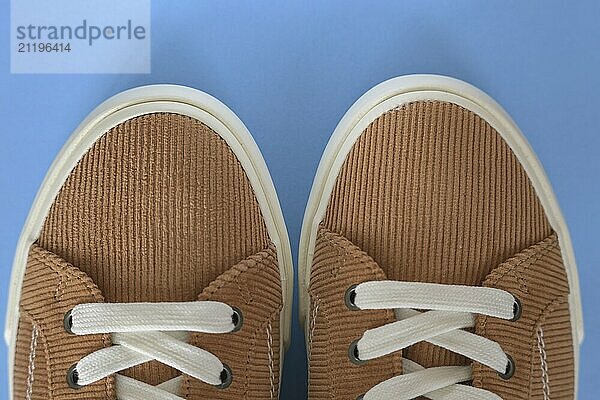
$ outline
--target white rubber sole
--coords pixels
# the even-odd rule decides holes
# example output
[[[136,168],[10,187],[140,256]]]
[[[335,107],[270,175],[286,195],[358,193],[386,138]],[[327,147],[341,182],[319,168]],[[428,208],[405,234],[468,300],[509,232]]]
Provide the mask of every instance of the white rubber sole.
[[[568,276],[570,288],[569,302],[574,342],[579,345],[574,346],[576,377],[579,359],[579,346],[583,340],[584,332],[578,274],[573,250],[568,229],[548,179],[540,162],[520,130],[501,106],[485,93],[471,85],[459,80],[443,76],[431,75],[410,75],[391,79],[372,88],[356,101],[341,119],[327,145],[318,167],[309,198],[303,221],[299,249],[298,272],[301,322],[308,328],[306,320],[310,304],[307,285],[309,281],[318,226],[324,217],[335,182],[345,160],[352,147],[366,127],[382,114],[403,104],[421,100],[437,100],[455,103],[481,116],[503,137],[525,169],[536,191],[552,227],[557,233]]]
[[[284,307],[281,316],[281,355],[280,370],[283,364],[284,349],[288,347],[290,338],[293,285],[293,267],[289,238],[276,192],[268,170],[258,146],[243,123],[232,111],[217,99],[203,92],[188,87],[172,85],[152,85],[131,89],[116,95],[99,105],[76,129],[53,162],[37,194],[19,239],[13,264],[5,329],[5,340],[9,348],[8,362],[10,393],[12,399],[13,370],[19,314],[18,308],[29,248],[37,239],[50,208],[63,184],[80,159],[104,133],[126,120],[148,113],[167,112],[190,116],[207,125],[223,138],[236,155],[248,177],[258,200],[270,238],[277,250],[283,293]]]

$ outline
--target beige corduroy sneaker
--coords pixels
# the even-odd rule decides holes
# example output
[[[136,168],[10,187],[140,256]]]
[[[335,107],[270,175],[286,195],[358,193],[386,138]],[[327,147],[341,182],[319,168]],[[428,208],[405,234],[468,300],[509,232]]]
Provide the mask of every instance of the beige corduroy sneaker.
[[[360,98],[340,121],[322,157],[305,214],[299,253],[300,297],[308,350],[310,399],[446,399],[572,399],[576,397],[578,352],[583,330],[576,266],[567,228],[542,167],[516,125],[494,101],[473,86],[447,77],[420,75],[392,79],[377,86]]]
[[[284,344],[289,340],[292,281],[289,242],[275,190],[259,150],[242,122],[224,105],[209,95],[185,87],[161,85],[137,88],[117,95],[98,107],[74,133],[51,168],[39,192],[22,233],[15,258],[5,336],[10,347],[12,398],[17,399],[229,399],[272,399],[278,396]]]

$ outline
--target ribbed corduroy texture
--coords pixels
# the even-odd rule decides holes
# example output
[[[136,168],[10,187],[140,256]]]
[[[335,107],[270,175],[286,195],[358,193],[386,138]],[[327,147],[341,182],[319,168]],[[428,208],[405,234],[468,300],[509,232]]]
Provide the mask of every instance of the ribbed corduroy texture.
[[[191,301],[215,278],[241,260],[266,248],[269,240],[258,202],[246,174],[233,152],[222,138],[205,125],[187,116],[160,113],[144,115],[124,122],[103,135],[77,164],[62,188],[52,207],[39,237],[40,245],[76,265],[96,283],[108,302],[136,302]],[[157,384],[174,376],[177,372],[155,362],[133,368],[126,374],[152,384]]]
[[[339,174],[321,227],[344,237],[372,257],[387,279],[452,284],[481,285],[492,270],[512,256],[549,237],[552,231],[536,193],[525,171],[505,141],[488,123],[475,114],[455,104],[436,101],[422,101],[404,105],[383,114],[367,127],[349,152]],[[557,391],[572,399],[572,373],[568,366],[573,356],[567,309],[561,304],[547,317],[544,327],[551,379],[559,381]],[[327,371],[337,370],[338,358],[345,356],[342,349],[328,347],[322,339],[311,343],[310,390],[312,394],[328,378]],[[425,366],[470,364],[470,360],[427,343],[420,343],[404,351],[404,356]],[[316,248],[311,274],[310,290],[323,277],[336,276],[334,265],[323,268],[320,260],[335,251],[333,246],[320,243]],[[554,281],[553,274],[565,274],[559,254],[553,253],[554,272],[543,271],[540,267],[531,277],[531,285],[552,286],[553,290],[564,290],[567,281]],[[526,342],[530,349],[537,349],[536,327],[530,324],[528,333],[513,340],[499,332],[497,339],[501,344],[508,339],[507,346]],[[509,380],[506,385],[516,391],[527,392],[529,385],[518,380]],[[337,380],[339,385],[358,385],[354,379],[338,373]],[[356,276],[337,277],[341,287],[357,283]],[[545,301],[534,294],[525,300],[524,308]],[[541,394],[533,378],[530,383],[536,400]],[[317,318],[313,331],[323,330],[324,322]],[[388,378],[386,370],[379,376],[378,383]],[[347,325],[346,329],[354,331],[354,325]],[[318,358],[325,361],[319,365],[314,360]],[[313,309],[316,300],[311,296]]]
[[[49,399],[72,400],[81,399],[114,400],[114,382],[112,378],[108,378],[78,390],[68,388],[66,377],[68,369],[82,358],[82,356],[111,345],[109,335],[90,335],[83,337],[71,335],[65,331],[63,321],[65,313],[80,303],[102,302],[103,298],[99,290],[87,276],[66,261],[34,244],[30,251],[20,301],[20,316],[15,359],[14,388],[14,400],[28,399],[28,386],[32,394],[32,399]],[[35,342],[36,346],[32,346],[32,326],[39,330]],[[32,382],[29,373],[32,369],[34,373]]]
[[[16,399],[45,400],[48,398],[49,386],[49,377],[46,363],[45,350],[45,342],[44,337],[40,335],[39,327],[24,314],[21,314],[17,334],[15,365],[15,374],[13,379],[14,385],[14,394]]]
[[[309,397],[314,400],[319,399],[355,399],[381,381],[392,377],[401,373],[401,357],[398,353],[372,360],[358,366],[350,361],[348,350],[353,341],[360,339],[364,331],[395,321],[393,310],[352,311],[345,305],[345,293],[350,286],[368,280],[384,280],[385,274],[369,256],[343,237],[322,227],[318,233],[310,284],[311,308],[309,316]]]
[[[279,323],[282,306],[282,291],[276,249],[272,244],[268,249],[246,259],[224,273],[207,287],[200,296],[200,300],[222,301],[239,309],[243,316],[243,324],[240,330],[231,334],[215,335],[194,333],[190,339],[190,343],[218,355],[219,359],[230,367],[234,377],[231,385],[225,390],[217,389],[187,376],[182,385],[182,397],[192,399],[212,399],[231,400],[246,399],[250,400],[269,399],[277,399],[279,395],[280,343]]]
[[[102,293],[108,302],[138,302],[187,301],[211,299],[237,306],[244,314],[244,325],[239,332],[223,335],[192,335],[190,341],[220,357],[234,370],[234,384],[221,391],[187,377],[181,387],[187,399],[215,398],[230,399],[277,398],[279,385],[281,285],[276,250],[270,241],[257,199],[242,166],[224,140],[205,125],[189,117],[172,114],[148,114],[126,121],[103,135],[77,164],[57,196],[43,227],[38,243],[32,247],[24,283],[15,368],[15,400],[26,398],[33,321],[39,328],[33,398],[114,400],[113,378],[76,390],[67,387],[66,370],[83,357],[110,343],[109,336],[77,336],[66,334],[63,325],[64,313],[77,304],[103,300]],[[150,362],[123,372],[145,382],[156,385],[180,373],[157,362]]]
[[[483,285],[503,289],[518,297],[523,305],[523,313],[520,319],[514,322],[488,317],[479,316],[476,330],[477,334],[498,342],[506,353],[513,357],[517,366],[515,375],[508,381],[501,379],[494,371],[477,364],[474,369],[474,385],[487,389],[499,395],[504,399],[544,400],[544,373],[547,373],[546,387],[551,399],[573,400],[574,392],[574,374],[573,345],[568,300],[569,287],[556,234],[552,234],[550,237],[518,254],[493,270]]]
[[[480,285],[490,270],[519,251],[547,237],[552,232],[540,203],[526,173],[509,147],[495,130],[479,116],[455,104],[431,101],[411,103],[385,113],[368,126],[354,145],[339,174],[324,221],[324,226],[346,237],[372,257],[382,268],[388,279],[453,284]],[[426,367],[468,362],[463,357],[424,343],[411,347],[405,355]]]

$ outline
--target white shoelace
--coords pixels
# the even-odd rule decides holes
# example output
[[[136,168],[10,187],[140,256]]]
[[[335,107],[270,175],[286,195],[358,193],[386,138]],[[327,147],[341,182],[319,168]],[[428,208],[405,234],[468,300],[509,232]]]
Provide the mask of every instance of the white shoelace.
[[[70,369],[66,379],[73,388],[86,386],[131,367],[153,360],[157,360],[205,383],[219,387],[224,387],[230,383],[232,378],[232,371],[212,353],[186,343],[188,332],[198,332],[215,334],[232,332],[240,328],[243,319],[240,311],[220,302],[208,301],[175,303],[93,303],[76,305],[65,317],[65,329],[74,335],[111,334],[113,345],[94,352],[84,357]],[[179,378],[154,386],[117,374],[116,379],[116,395],[119,400],[167,400],[182,399],[177,395]]]
[[[350,288],[346,293],[346,303],[349,308],[357,310],[395,309],[398,321],[366,331],[361,338],[350,346],[349,355],[352,360],[359,364],[406,348],[421,341],[425,341],[462,355],[493,369],[508,379],[514,372],[514,362],[502,349],[498,343],[461,329],[475,327],[475,313],[510,320],[518,319],[521,312],[520,302],[510,293],[496,288],[449,285],[415,282],[381,281],[370,281]],[[488,391],[461,384],[472,379],[472,371],[470,366],[456,366],[425,368],[409,360],[403,359],[403,374],[379,383],[361,397],[365,400],[409,400],[421,396],[434,400],[457,400],[461,399],[486,400],[502,400],[499,396]],[[420,312],[414,309],[431,311]]]

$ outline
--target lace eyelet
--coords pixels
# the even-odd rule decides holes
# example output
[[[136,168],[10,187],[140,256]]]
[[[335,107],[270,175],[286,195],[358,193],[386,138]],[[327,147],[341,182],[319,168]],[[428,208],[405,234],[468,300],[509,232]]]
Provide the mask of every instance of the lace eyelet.
[[[366,363],[366,360],[362,360],[359,358],[359,354],[357,346],[359,340],[356,340],[350,344],[348,351],[348,355],[351,362],[357,365],[362,365]]]
[[[498,373],[498,374],[502,379],[507,380],[511,378],[514,374],[516,371],[516,365],[514,359],[509,355],[507,355],[508,361],[506,368],[506,371],[503,373]]]
[[[228,365],[224,364],[223,365],[223,369],[220,375],[221,383],[221,384],[214,386],[218,389],[224,389],[230,386],[233,380],[233,374],[231,369]]]
[[[355,290],[358,285],[352,285],[346,290],[345,295],[345,303],[348,309],[355,311],[360,310],[360,309],[355,303],[356,294]]]
[[[522,314],[522,304],[520,300],[515,296],[513,294],[514,299],[513,310],[513,317],[510,321],[515,322],[519,320]]]
[[[66,379],[68,384],[70,388],[75,389],[80,389],[84,386],[82,386],[78,384],[79,378],[79,376],[76,368],[77,364],[75,364],[71,366],[67,372]]]
[[[63,322],[64,328],[66,332],[70,334],[74,334],[72,331],[72,310],[70,310],[64,315]]]
[[[234,327],[231,333],[239,331],[242,327],[243,323],[243,315],[241,311],[241,310],[236,307],[232,307],[233,311],[232,318],[232,322],[234,325]]]

